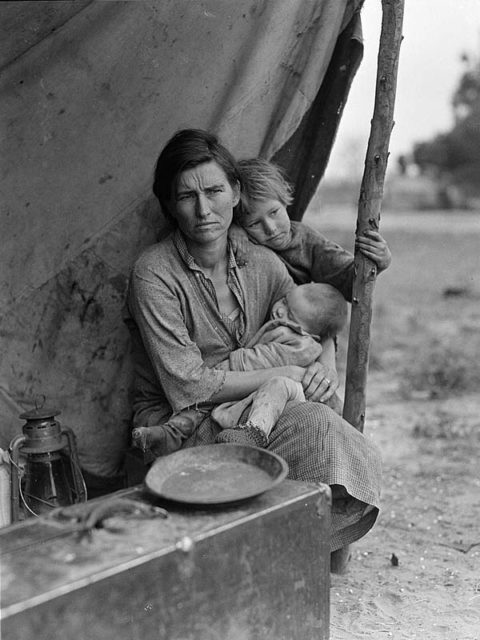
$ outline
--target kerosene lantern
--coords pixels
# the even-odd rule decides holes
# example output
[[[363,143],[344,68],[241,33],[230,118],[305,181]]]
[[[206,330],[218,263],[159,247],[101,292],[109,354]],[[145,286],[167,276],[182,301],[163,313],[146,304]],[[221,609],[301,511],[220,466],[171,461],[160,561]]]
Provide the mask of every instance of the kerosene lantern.
[[[62,426],[55,418],[61,412],[44,406],[21,414],[20,418],[27,421],[23,426],[23,433],[14,437],[9,446],[11,465],[11,522],[20,520],[20,506],[24,517],[38,516],[49,512],[54,508],[68,505],[86,500],[86,488],[81,472],[76,447],[75,435],[71,429]],[[24,460],[24,466],[20,467],[20,455]]]

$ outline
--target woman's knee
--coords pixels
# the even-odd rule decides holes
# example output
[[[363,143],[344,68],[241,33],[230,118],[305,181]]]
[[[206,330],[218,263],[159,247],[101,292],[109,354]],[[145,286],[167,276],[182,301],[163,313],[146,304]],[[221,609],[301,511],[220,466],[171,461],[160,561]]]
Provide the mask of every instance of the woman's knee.
[[[277,424],[293,425],[296,433],[307,432],[316,436],[322,436],[335,426],[341,419],[338,415],[324,404],[305,401],[307,402],[289,402],[282,416]],[[318,439],[314,438],[315,442]]]
[[[313,424],[329,424],[337,422],[339,420],[339,416],[328,406],[322,403],[320,403],[307,401],[295,406],[294,410],[299,412],[305,419]]]

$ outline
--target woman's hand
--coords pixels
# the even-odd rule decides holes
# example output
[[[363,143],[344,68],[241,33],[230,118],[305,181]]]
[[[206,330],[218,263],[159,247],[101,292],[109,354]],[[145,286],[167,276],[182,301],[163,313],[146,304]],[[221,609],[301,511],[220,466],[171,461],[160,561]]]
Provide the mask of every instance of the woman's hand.
[[[232,246],[235,255],[236,261],[239,267],[244,266],[248,263],[248,255],[250,242],[246,231],[241,227],[235,224],[231,224],[228,231],[228,236]]]
[[[339,381],[337,372],[334,368],[328,367],[321,363],[316,361],[304,369],[304,374],[301,381],[305,396],[308,401],[319,402],[325,403],[333,396],[339,385]]]
[[[378,232],[371,230],[367,230],[363,236],[357,236],[356,241],[356,245],[362,254],[376,263],[378,273],[382,272],[390,266],[392,259],[392,255],[387,243],[384,239]]]

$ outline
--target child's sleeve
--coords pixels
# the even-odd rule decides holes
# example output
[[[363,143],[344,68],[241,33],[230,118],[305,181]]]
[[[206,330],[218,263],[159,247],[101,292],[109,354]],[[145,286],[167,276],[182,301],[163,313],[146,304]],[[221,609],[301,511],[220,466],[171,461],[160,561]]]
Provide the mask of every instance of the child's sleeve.
[[[292,276],[297,283],[316,282],[330,284],[340,291],[347,301],[351,301],[354,271],[353,255],[349,252],[317,231],[299,222],[292,222],[292,241],[288,248],[279,252],[279,256],[285,261]]]

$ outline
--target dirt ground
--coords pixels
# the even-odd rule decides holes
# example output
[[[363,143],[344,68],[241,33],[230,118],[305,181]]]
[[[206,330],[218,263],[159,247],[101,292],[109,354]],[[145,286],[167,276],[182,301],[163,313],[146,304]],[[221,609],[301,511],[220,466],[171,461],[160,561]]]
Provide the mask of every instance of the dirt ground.
[[[480,213],[383,213],[380,229],[392,248],[394,260],[390,269],[379,277],[375,292],[365,434],[376,442],[382,451],[384,464],[383,509],[374,530],[350,548],[351,557],[346,575],[331,575],[331,640],[381,639],[410,640],[480,640],[480,363]],[[356,211],[326,212],[315,218],[307,216],[304,220],[347,247],[351,244]],[[339,361],[345,356],[340,348]]]

